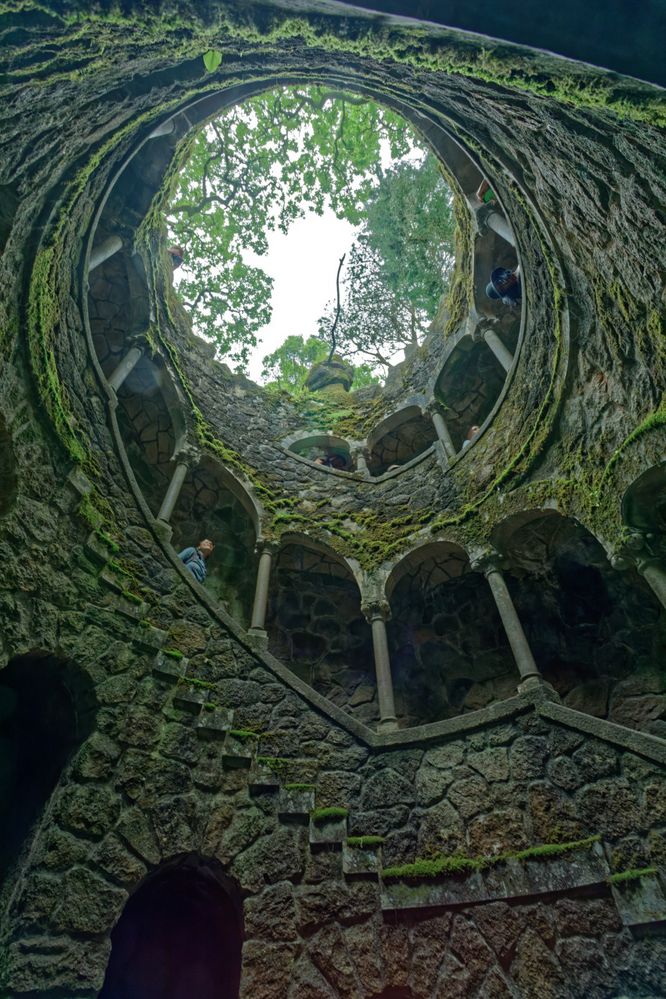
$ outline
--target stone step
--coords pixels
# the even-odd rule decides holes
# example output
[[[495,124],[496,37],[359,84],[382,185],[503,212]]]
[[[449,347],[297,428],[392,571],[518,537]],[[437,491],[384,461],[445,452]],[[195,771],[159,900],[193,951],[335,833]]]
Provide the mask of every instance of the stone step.
[[[195,729],[197,733],[201,738],[213,739],[226,739],[227,734],[233,727],[233,723],[234,713],[232,709],[216,707],[213,711],[207,710],[202,711],[195,723]]]
[[[222,750],[222,761],[224,766],[231,768],[250,768],[256,755],[256,748],[257,738],[256,734],[245,730],[239,730],[229,729],[226,733]]]
[[[188,659],[184,657],[178,658],[160,652],[155,658],[153,665],[152,671],[155,676],[170,683],[178,683],[184,678],[188,665]]]
[[[283,785],[278,802],[278,817],[293,821],[309,822],[310,814],[315,806],[315,784],[308,784],[291,783]]]
[[[342,843],[347,837],[347,828],[348,812],[347,808],[333,806],[325,808],[316,808],[310,813],[309,824],[309,842],[311,847],[324,846],[342,847]]]
[[[342,865],[343,873],[347,878],[364,877],[378,879],[380,872],[382,859],[381,855],[384,838],[376,836],[359,837],[349,837],[342,843]]]

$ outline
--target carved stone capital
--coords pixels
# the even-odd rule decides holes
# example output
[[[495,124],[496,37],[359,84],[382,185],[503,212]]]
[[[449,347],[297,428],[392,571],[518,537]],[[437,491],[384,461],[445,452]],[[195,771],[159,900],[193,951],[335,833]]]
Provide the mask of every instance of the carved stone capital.
[[[503,556],[495,550],[487,550],[482,552],[477,553],[470,558],[470,569],[474,572],[479,572],[487,576],[494,572],[501,572],[505,567],[506,562]]]
[[[255,545],[255,555],[260,556],[263,554],[270,554],[274,559],[280,549],[281,546],[279,541],[272,539],[258,539]]]
[[[198,447],[191,443],[185,442],[178,450],[174,452],[172,459],[176,464],[185,464],[190,470],[196,467],[201,459],[202,455]]]
[[[391,618],[391,610],[388,601],[384,600],[374,600],[369,602],[363,603],[361,608],[362,612],[370,624],[374,620],[380,619],[386,622]]]

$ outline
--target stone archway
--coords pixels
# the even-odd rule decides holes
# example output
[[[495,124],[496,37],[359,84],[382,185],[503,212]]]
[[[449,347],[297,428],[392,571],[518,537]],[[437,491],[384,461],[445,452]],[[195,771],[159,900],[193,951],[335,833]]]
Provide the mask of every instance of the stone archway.
[[[92,731],[96,704],[93,688],[87,675],[44,651],[15,657],[0,673],[0,876],[4,877],[13,867],[35,822],[39,818],[69,759]]]
[[[316,690],[330,698],[332,702],[366,723],[377,719],[378,713],[370,628],[361,611],[361,595],[350,568],[345,561],[324,546],[295,537],[279,551],[274,565],[266,626],[269,636],[269,649]]]
[[[100,999],[194,999],[237,999],[239,992],[243,927],[241,902],[237,887],[224,875],[220,863],[191,854],[166,863],[144,881],[129,900],[112,934],[112,951]]]
[[[397,712],[405,725],[436,721],[476,709],[515,694],[517,679],[515,667],[497,610],[486,582],[479,574],[470,572],[467,555],[459,546],[437,541],[414,549],[396,566],[386,584],[392,613],[388,631]]]
[[[497,526],[498,543],[511,562],[505,577],[536,662],[543,674],[570,707],[635,728],[651,730],[666,713],[666,690],[660,665],[660,649],[664,640],[664,616],[655,596],[635,572],[621,573],[613,569],[601,544],[581,523],[548,510],[521,513]]]

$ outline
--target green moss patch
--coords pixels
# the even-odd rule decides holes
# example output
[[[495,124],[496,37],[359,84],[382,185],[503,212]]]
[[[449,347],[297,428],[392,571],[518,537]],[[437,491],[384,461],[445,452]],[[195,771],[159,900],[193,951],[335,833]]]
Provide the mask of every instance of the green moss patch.
[[[634,881],[649,876],[657,875],[657,868],[653,867],[647,867],[639,869],[633,869],[613,874],[608,879],[609,884],[619,884]]]
[[[367,849],[374,849],[380,846],[385,842],[384,836],[370,835],[365,836],[358,836],[348,837],[345,842],[347,846],[353,849],[358,849],[362,850]]]
[[[311,821],[316,825],[321,825],[345,819],[350,811],[346,808],[337,806],[330,806],[321,808],[314,809],[310,814]]]
[[[384,881],[399,880],[418,881],[436,879],[457,874],[464,874],[485,869],[510,860],[519,861],[560,856],[569,852],[588,848],[601,839],[598,834],[585,839],[566,843],[540,844],[518,852],[472,858],[461,855],[452,855],[418,859],[414,863],[383,868],[382,877]]]

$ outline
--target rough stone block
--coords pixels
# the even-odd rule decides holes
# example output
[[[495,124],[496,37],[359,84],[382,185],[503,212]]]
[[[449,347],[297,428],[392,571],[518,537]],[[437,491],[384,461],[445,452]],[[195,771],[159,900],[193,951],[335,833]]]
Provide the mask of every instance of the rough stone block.
[[[342,855],[343,873],[347,876],[364,876],[378,878],[379,876],[381,846],[365,848],[351,847],[345,842],[343,846]]]
[[[346,838],[347,834],[347,816],[340,818],[335,818],[320,822],[315,822],[311,818],[309,828],[309,841],[311,846],[322,845],[341,845]]]
[[[314,808],[315,804],[315,792],[314,787],[311,789],[291,789],[287,787],[281,791],[278,807],[278,816],[288,818],[306,818]]]

